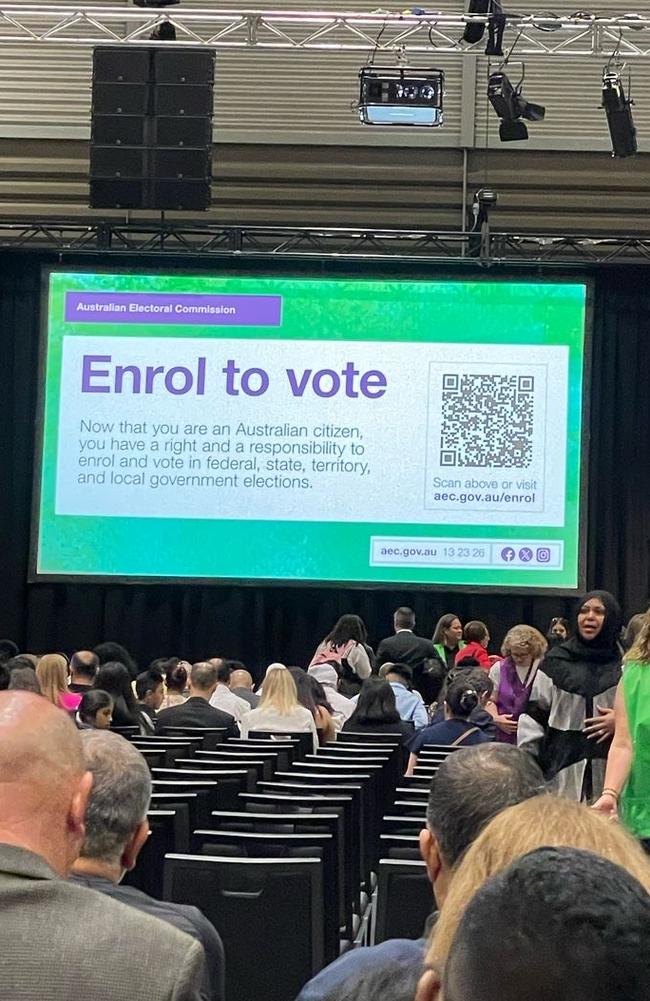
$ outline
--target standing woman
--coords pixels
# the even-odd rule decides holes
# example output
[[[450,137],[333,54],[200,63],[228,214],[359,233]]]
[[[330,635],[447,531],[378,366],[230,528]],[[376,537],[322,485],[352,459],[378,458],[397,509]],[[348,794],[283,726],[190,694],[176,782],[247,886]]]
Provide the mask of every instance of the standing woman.
[[[463,629],[459,617],[453,613],[446,613],[440,617],[434,631],[433,642],[436,654],[448,672],[455,666],[456,656],[465,645],[462,639],[463,635]]]
[[[504,639],[501,650],[505,658],[490,669],[489,676],[494,686],[494,696],[487,706],[488,711],[493,717],[497,728],[496,741],[517,745],[518,720],[528,704],[536,674],[541,660],[547,649],[547,642],[539,631],[523,623],[510,629]]]
[[[608,757],[603,792],[594,808],[615,819],[618,815],[633,835],[642,841],[646,850],[650,850],[650,611],[644,615],[641,629],[632,647],[624,657],[625,669],[617,692],[615,704],[615,733]]]
[[[340,677],[339,691],[346,697],[350,697],[358,693],[364,680],[370,676],[372,667],[367,645],[367,632],[363,620],[357,615],[347,614],[340,617],[335,626],[319,645],[310,663],[309,667],[327,663],[335,665]]]
[[[519,721],[518,745],[536,756],[553,791],[578,801],[591,801],[599,797],[603,788],[606,760],[611,738],[615,694],[621,675],[621,654],[618,642],[621,625],[621,611],[614,597],[608,591],[590,591],[576,606],[571,638],[548,651],[535,677],[528,706]]]

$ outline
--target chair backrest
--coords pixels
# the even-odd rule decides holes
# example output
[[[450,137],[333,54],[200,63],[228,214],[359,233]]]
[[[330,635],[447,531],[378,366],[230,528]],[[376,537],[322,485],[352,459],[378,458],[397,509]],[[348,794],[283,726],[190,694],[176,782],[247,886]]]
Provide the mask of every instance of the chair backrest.
[[[253,739],[249,738],[230,738],[226,746],[230,749],[262,749],[271,750],[278,755],[278,768],[282,770],[288,769],[293,761],[298,759],[300,752],[300,744],[298,740],[284,739]]]
[[[336,839],[333,834],[311,831],[307,826],[299,831],[286,832],[282,830],[224,830],[216,823],[212,830],[199,830],[194,833],[195,844],[202,854],[221,857],[239,854],[243,857],[258,858],[319,857],[323,862],[324,909],[324,960],[326,964],[332,962],[338,957],[340,950],[339,930],[345,921],[344,900],[345,885],[344,874],[340,867]],[[315,822],[319,819],[314,815]]]
[[[139,726],[133,725],[135,726],[111,726],[111,731],[119,734],[129,739],[138,736],[141,732]]]
[[[388,833],[419,834],[426,822],[424,817],[419,815],[393,815],[385,815],[382,821],[382,829],[383,833]]]
[[[249,731],[248,737],[253,740],[283,741],[289,740],[296,743],[297,758],[301,758],[308,753],[313,752],[314,746],[314,740],[312,732],[277,732],[260,730],[262,731]]]
[[[211,809],[221,808],[226,809],[233,807],[236,803],[239,792],[244,791],[248,787],[249,776],[245,769],[222,771],[201,771],[191,772],[181,769],[152,769],[152,777],[154,788],[165,785],[169,785],[169,791],[183,790],[192,791],[204,790],[208,792]]]
[[[260,768],[259,779],[271,779],[278,766],[278,756],[270,752],[252,750],[244,751],[239,750],[231,751],[225,750],[229,746],[225,744],[224,750],[206,751],[198,751],[194,761],[208,762],[210,761],[229,762],[231,767],[247,766],[251,762]]]
[[[216,747],[227,739],[228,730],[224,728],[183,727],[168,725],[162,725],[159,730],[160,735],[185,737],[186,736],[200,738],[203,749],[210,750]]]
[[[236,759],[201,758],[195,757],[186,759],[180,758],[175,762],[175,769],[188,772],[198,777],[204,774],[211,774],[214,778],[220,773],[245,772],[247,777],[246,782],[246,790],[254,791],[257,781],[263,777],[264,765],[262,761]]]
[[[399,733],[393,734],[346,731],[337,734],[337,741],[353,743],[362,743],[375,744],[378,746],[384,745],[396,748],[401,747],[402,737]]]
[[[180,803],[166,809],[158,809],[149,810],[147,817],[151,833],[139,854],[136,867],[124,876],[123,883],[135,887],[156,898],[160,898],[162,894],[164,862],[165,855],[174,852],[189,852],[189,805]]]
[[[424,862],[413,860],[382,859],[378,865],[374,942],[379,943],[388,939],[399,938],[419,939],[423,936],[425,924],[434,907],[433,893]]]
[[[321,969],[324,961],[323,890],[323,865],[320,859],[264,859],[226,858],[172,854],[165,859],[164,899],[198,906],[222,936],[226,957],[226,994],[229,1001],[251,1001],[257,997],[266,1001],[288,1001],[297,996],[303,985]]]

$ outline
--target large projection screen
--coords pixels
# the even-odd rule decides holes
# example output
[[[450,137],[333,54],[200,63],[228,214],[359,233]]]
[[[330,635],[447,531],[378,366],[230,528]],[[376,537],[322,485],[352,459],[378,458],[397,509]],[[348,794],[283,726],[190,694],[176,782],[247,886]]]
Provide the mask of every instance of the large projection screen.
[[[34,516],[32,576],[419,585],[572,590],[583,584],[581,502],[587,284],[569,281],[421,280],[67,272],[46,272],[39,455]]]

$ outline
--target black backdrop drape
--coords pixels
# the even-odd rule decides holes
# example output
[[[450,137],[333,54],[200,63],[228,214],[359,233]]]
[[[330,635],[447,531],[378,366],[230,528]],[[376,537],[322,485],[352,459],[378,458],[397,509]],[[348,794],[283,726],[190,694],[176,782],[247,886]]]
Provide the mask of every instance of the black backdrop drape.
[[[191,660],[221,654],[242,659],[258,672],[274,658],[289,663],[303,663],[340,613],[356,612],[365,619],[373,643],[390,632],[392,610],[399,604],[410,604],[416,611],[420,631],[429,635],[438,616],[446,611],[486,620],[496,641],[514,622],[527,621],[545,629],[551,615],[567,613],[572,601],[554,596],[418,591],[212,585],[27,584],[37,389],[41,258],[8,254],[0,259],[0,443],[2,550],[2,596],[0,600],[0,635],[14,637],[22,648],[38,651],[80,648],[109,638],[123,642],[143,664],[151,657],[176,653]],[[627,615],[645,608],[650,592],[650,269],[597,270],[595,276],[588,495],[588,585],[609,588],[619,597]],[[124,261],[85,259],[80,266],[124,266]]]

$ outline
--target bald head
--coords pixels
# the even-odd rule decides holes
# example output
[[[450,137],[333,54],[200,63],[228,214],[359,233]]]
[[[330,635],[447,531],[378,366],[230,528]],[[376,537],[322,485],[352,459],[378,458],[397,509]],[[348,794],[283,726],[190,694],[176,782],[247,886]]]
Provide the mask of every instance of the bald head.
[[[247,670],[241,669],[237,669],[233,671],[230,679],[232,688],[241,688],[253,690],[254,686],[253,678]]]
[[[23,691],[0,692],[0,841],[26,848],[40,855],[59,873],[66,874],[81,846],[83,838],[83,819],[92,777],[86,774],[79,733],[66,713],[42,697]]]

